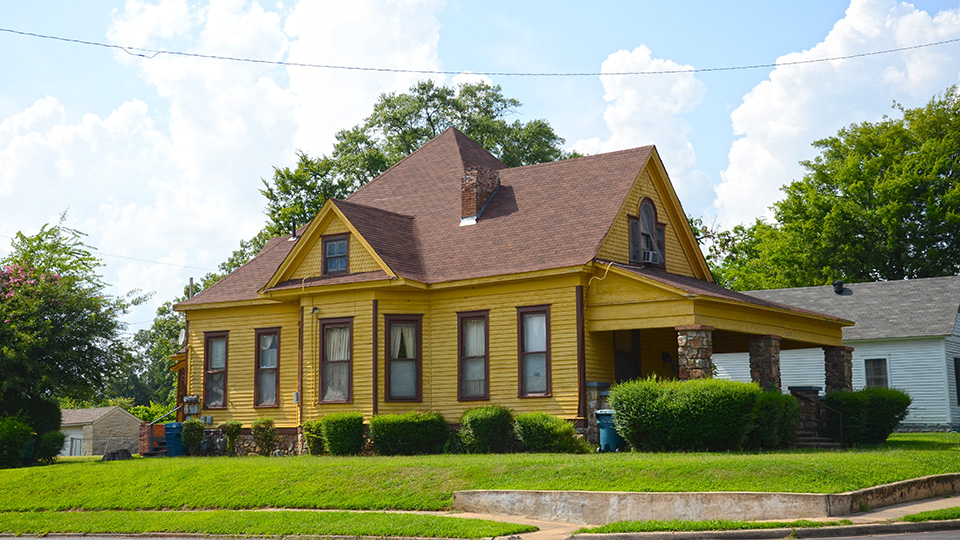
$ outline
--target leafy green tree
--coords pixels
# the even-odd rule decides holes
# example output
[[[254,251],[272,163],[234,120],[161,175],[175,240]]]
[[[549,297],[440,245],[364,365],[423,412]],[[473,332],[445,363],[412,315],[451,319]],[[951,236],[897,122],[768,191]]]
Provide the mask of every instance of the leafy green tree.
[[[59,225],[46,225],[34,236],[18,233],[12,244],[12,252],[0,262],[0,355],[0,398],[5,401],[56,397],[66,395],[89,397],[104,387],[111,374],[120,372],[130,359],[129,348],[120,336],[126,325],[119,320],[130,305],[144,300],[131,295],[113,298],[105,293],[106,286],[98,272],[100,262],[82,242],[82,233],[64,226],[62,217]]]
[[[785,197],[774,204],[776,224],[757,222],[751,226],[734,228],[725,238],[729,241],[718,249],[725,258],[714,270],[719,282],[737,289],[744,289],[822,285],[837,279],[853,282],[941,276],[960,274],[960,159],[960,92],[953,86],[923,106],[911,110],[895,104],[903,118],[855,124],[813,144],[821,153],[812,160],[803,162],[807,174],[784,188]]]

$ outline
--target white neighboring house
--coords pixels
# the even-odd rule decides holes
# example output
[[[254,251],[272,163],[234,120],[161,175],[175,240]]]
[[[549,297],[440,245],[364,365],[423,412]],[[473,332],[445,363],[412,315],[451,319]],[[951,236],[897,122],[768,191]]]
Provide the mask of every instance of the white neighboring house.
[[[947,277],[786,289],[750,291],[744,293],[759,298],[836,316],[856,322],[854,326],[843,328],[843,344],[853,348],[853,389],[875,386],[895,388],[907,392],[913,401],[900,430],[959,430],[960,421],[960,276]],[[782,390],[787,393],[790,386],[824,386],[824,370],[823,351],[819,349],[782,350],[780,354]],[[751,381],[747,354],[715,354],[713,358],[718,378]]]
[[[83,409],[62,409],[61,431],[66,435],[64,445],[59,456],[100,455],[125,448],[133,454],[138,452],[140,419],[118,406]]]

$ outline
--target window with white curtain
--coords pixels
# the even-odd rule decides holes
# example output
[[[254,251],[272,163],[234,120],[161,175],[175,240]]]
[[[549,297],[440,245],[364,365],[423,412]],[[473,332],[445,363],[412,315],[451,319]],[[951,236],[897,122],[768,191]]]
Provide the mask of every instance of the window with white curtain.
[[[518,308],[519,396],[544,396],[550,394],[550,351],[549,306],[535,306],[531,307]]]
[[[205,333],[204,360],[204,395],[203,408],[226,408],[227,345],[228,332],[224,331]]]
[[[320,402],[351,402],[352,334],[352,319],[339,319],[321,322],[320,396]]]
[[[255,333],[256,339],[255,362],[255,393],[256,397],[255,406],[260,407],[270,407],[278,405],[279,382],[278,376],[279,366],[279,348],[280,328],[269,328],[267,329],[257,329]]]
[[[385,315],[385,320],[387,331],[387,345],[386,400],[394,400],[419,401],[421,397],[421,323],[422,315]]]
[[[458,399],[466,400],[489,399],[489,394],[487,341],[488,319],[488,313],[484,311],[458,314],[459,320],[459,370]]]

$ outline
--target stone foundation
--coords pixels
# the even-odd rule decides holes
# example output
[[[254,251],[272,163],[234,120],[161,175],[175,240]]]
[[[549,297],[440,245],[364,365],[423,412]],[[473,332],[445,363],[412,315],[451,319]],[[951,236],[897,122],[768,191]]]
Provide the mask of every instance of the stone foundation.
[[[586,440],[593,444],[599,444],[599,431],[596,418],[596,411],[609,408],[607,397],[610,384],[603,382],[588,382],[586,383],[587,401],[587,424],[584,430],[580,431]]]
[[[713,376],[714,367],[712,361],[712,332],[715,327],[700,325],[676,327],[678,339],[678,349],[679,379],[688,379],[709,378]]]
[[[821,401],[819,393],[822,387],[810,386],[792,386],[788,388],[790,392],[796,399],[799,407],[800,415],[798,422],[798,432],[803,432],[815,434],[819,434],[823,425],[823,419],[820,406]]]

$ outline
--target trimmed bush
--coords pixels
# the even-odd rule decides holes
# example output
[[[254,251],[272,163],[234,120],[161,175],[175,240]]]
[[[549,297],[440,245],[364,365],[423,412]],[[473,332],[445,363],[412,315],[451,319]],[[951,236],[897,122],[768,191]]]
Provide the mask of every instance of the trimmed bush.
[[[410,412],[402,414],[390,414],[373,416],[370,422],[370,437],[376,452],[381,455],[402,455],[433,454],[440,453],[448,439],[449,427],[441,414],[435,413]]]
[[[330,455],[359,455],[364,447],[363,414],[359,412],[330,413],[320,419],[323,447]]]
[[[514,432],[517,439],[525,451],[534,452],[569,453],[587,453],[592,449],[587,442],[580,438],[572,424],[560,418],[541,412],[519,413],[514,420]]]
[[[278,431],[272,418],[258,418],[251,426],[252,437],[257,449],[257,454],[264,456],[269,456],[273,454],[277,447],[279,438]]]
[[[781,415],[779,429],[779,447],[787,447],[793,444],[797,438],[797,428],[800,417],[800,408],[796,397],[786,394],[781,394]]]
[[[200,418],[192,417],[187,419],[182,423],[181,440],[189,455],[196,456],[200,456],[204,432],[205,424]]]
[[[34,450],[34,460],[39,463],[45,465],[53,463],[63,448],[66,439],[66,435],[59,431],[51,431],[42,434],[38,438]]]
[[[33,435],[33,431],[27,423],[18,418],[12,417],[0,418],[0,469],[5,468],[11,468],[19,466],[30,442]]]
[[[911,397],[903,391],[886,388],[868,388],[859,392],[867,398],[867,412],[863,436],[863,442],[867,444],[880,444],[886,441],[889,436],[901,421],[906,417],[908,408],[912,401]]]
[[[319,420],[310,420],[303,422],[303,431],[308,450],[311,455],[319,455],[323,454],[324,448],[323,439],[321,429],[321,425]]]
[[[461,417],[460,439],[466,450],[471,453],[502,453],[511,452],[516,449],[517,443],[514,433],[512,412],[508,408],[498,405],[488,405],[466,410]]]
[[[744,447],[752,449],[761,449],[776,448],[780,443],[780,435],[782,408],[779,392],[773,391],[762,392],[757,398],[751,418],[752,424]]]
[[[222,422],[217,428],[221,430],[226,438],[226,452],[228,456],[234,457],[237,455],[236,448],[236,442],[242,431],[242,423],[235,420]]]
[[[868,398],[861,392],[833,391],[826,394],[823,404],[828,408],[824,410],[826,419],[825,424],[825,435],[835,441],[841,441],[845,445],[856,445],[862,443],[866,425]],[[842,426],[842,439],[841,436],[841,424]]]
[[[714,379],[702,379],[682,381],[661,381],[651,378],[626,382],[612,387],[610,395],[610,404],[616,412],[615,424],[618,432],[635,449],[662,451],[736,450],[742,447],[752,426],[751,416],[761,391],[756,384]]]

